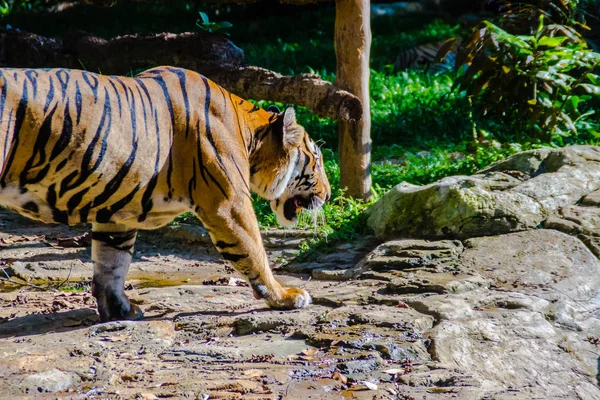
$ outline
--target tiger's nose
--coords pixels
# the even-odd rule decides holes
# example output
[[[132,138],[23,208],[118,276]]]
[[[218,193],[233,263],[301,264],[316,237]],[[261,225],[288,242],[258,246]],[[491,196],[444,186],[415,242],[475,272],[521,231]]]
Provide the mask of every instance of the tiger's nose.
[[[331,193],[326,193],[324,200],[325,204],[328,200],[329,202],[330,196],[331,198],[330,194]]]

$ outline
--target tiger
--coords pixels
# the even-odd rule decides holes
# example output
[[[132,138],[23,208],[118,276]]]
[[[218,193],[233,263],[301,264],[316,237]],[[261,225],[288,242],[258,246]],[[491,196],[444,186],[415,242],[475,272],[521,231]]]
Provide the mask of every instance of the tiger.
[[[301,209],[317,209],[330,199],[331,191],[321,151],[298,122],[293,108],[265,110],[229,92],[204,76],[186,69],[166,66],[147,70],[133,77],[109,76],[73,69],[22,69],[0,68],[0,205],[43,223],[73,224],[91,223],[93,275],[92,291],[101,321],[141,319],[144,312],[129,300],[124,291],[124,283],[132,257],[138,230],[155,229],[167,224],[182,213],[191,212],[199,218],[221,256],[246,278],[256,299],[264,299],[272,309],[302,308],[310,304],[311,298],[305,289],[282,286],[273,276],[262,241],[251,198],[252,191],[267,200],[281,225],[294,225]]]
[[[397,57],[394,64],[394,70],[397,72],[409,69],[418,69],[424,67],[426,71],[434,73],[446,72],[450,71],[455,67],[458,48],[461,42],[461,38],[451,38],[444,40],[425,44],[408,49],[400,53]]]

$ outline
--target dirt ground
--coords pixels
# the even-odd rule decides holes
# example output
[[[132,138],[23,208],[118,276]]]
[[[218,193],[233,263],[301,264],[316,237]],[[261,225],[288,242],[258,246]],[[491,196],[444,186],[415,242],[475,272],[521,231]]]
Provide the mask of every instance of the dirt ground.
[[[600,262],[575,238],[549,229],[467,241],[393,241],[377,247],[370,237],[340,245],[308,262],[293,260],[301,240],[311,233],[295,231],[270,231],[263,234],[271,262],[282,282],[307,288],[315,304],[301,310],[283,312],[268,309],[264,302],[255,300],[246,284],[213,249],[203,228],[194,225],[178,225],[140,234],[126,287],[129,297],[146,312],[143,321],[99,323],[89,284],[91,277],[90,249],[61,239],[83,235],[85,229],[42,225],[9,213],[0,213],[0,278],[42,286],[45,290],[0,281],[0,398],[97,399],[338,399],[598,399],[600,319],[596,318],[594,292],[600,283],[595,271],[600,271]],[[579,300],[581,287],[592,293],[589,301]]]
[[[58,239],[80,235],[84,229],[42,225],[5,212],[0,217],[0,260],[2,268],[15,280],[26,281],[45,287],[62,287],[58,292],[4,283],[0,286],[0,398],[220,398],[374,398],[394,398],[402,392],[395,380],[405,371],[428,371],[428,355],[419,331],[431,325],[432,318],[395,305],[372,304],[367,300],[381,286],[381,282],[337,282],[308,280],[309,274],[280,275],[281,282],[308,287],[316,303],[307,310],[285,312],[269,310],[263,302],[254,299],[250,290],[226,262],[222,261],[197,227],[172,227],[157,233],[141,234],[127,281],[128,295],[146,311],[143,321],[99,324],[94,301],[89,292],[91,274],[90,247],[59,247]],[[291,231],[266,240],[271,244],[270,258],[274,264],[296,252],[296,247],[303,234]],[[430,388],[415,390],[422,397]],[[347,250],[340,257],[349,259]],[[440,393],[453,390],[440,388]]]

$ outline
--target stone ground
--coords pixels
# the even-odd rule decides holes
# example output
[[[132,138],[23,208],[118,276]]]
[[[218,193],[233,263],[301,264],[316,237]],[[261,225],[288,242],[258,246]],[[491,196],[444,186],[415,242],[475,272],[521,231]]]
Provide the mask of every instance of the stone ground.
[[[282,258],[292,258],[305,232],[277,231],[264,234],[271,260],[283,282],[308,288],[315,302],[307,309],[285,312],[269,310],[215,253],[201,227],[182,225],[140,235],[128,282],[128,295],[146,311],[142,321],[98,324],[94,301],[87,290],[50,291],[9,284],[0,285],[0,398],[83,398],[314,399],[600,399],[600,262],[579,237],[548,228],[456,241],[394,240],[377,246],[371,238],[337,246],[332,253],[320,255],[316,261],[281,265]],[[83,230],[41,225],[7,213],[0,214],[0,266],[14,279],[37,284],[87,289],[91,277],[90,248],[58,246],[58,238],[78,236]]]

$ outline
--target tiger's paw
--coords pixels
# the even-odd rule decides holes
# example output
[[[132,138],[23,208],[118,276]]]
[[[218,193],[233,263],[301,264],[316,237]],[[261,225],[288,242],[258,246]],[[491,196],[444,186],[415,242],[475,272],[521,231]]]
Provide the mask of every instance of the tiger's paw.
[[[105,322],[119,320],[137,320],[142,319],[144,314],[140,307],[132,303],[122,291],[114,291],[110,289],[103,290],[99,290],[98,285],[92,285],[92,291],[96,299],[98,310],[101,322]]]
[[[303,308],[307,306],[311,303],[311,298],[309,294],[306,290],[293,287],[284,287],[281,294],[278,299],[272,298],[265,298],[265,299],[271,308],[287,310]]]

